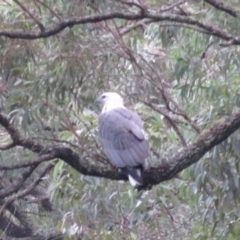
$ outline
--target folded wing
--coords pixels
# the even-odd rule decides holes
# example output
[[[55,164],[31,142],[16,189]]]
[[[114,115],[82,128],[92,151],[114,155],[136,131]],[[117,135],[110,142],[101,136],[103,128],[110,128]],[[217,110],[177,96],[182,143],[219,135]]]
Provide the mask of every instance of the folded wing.
[[[116,108],[116,109],[102,113],[99,117],[99,140],[102,146],[104,151],[112,165],[121,168],[131,168],[140,167],[144,169],[146,166],[146,159],[149,153],[148,150],[148,144],[145,138],[143,128],[143,124],[139,116],[135,113],[125,108]]]

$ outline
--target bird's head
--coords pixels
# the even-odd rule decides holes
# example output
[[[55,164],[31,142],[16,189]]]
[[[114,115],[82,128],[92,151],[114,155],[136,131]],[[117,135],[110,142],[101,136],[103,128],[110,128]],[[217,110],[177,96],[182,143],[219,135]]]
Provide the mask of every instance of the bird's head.
[[[104,93],[96,99],[96,103],[97,103],[103,106],[102,112],[108,111],[113,109],[115,108],[124,107],[123,98],[118,94],[114,92],[106,92]]]

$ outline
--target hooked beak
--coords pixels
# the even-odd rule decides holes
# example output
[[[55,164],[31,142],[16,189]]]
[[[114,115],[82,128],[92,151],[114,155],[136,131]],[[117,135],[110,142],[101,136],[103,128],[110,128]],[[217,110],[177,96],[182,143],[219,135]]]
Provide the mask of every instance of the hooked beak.
[[[95,104],[100,104],[102,102],[99,96],[96,100],[95,98]]]

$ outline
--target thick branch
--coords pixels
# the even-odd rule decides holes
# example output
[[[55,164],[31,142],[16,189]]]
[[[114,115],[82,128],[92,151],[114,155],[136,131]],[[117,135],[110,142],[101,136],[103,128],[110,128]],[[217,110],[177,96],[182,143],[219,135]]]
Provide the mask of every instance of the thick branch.
[[[191,144],[175,154],[167,163],[153,168],[151,168],[144,173],[144,184],[141,188],[146,188],[150,185],[156,185],[163,181],[169,180],[175,177],[179,172],[200,160],[204,155],[206,153],[214,147],[226,139],[240,127],[240,111],[237,111],[220,123],[219,122],[214,125],[207,131],[202,134],[195,143]],[[53,152],[55,157],[61,159],[82,174],[91,176],[107,178],[113,180],[127,180],[125,176],[109,165],[105,165],[103,166],[99,165],[98,159],[102,160],[103,156],[95,156],[95,160],[81,157],[75,152],[69,148],[58,146],[49,147],[47,148],[37,143],[30,139],[22,139],[19,137],[17,144],[30,150],[37,153],[44,151],[42,150]],[[6,123],[6,118],[0,114],[0,124],[8,126],[10,125]],[[17,132],[16,130],[13,130],[13,126],[11,126],[12,133]]]
[[[52,164],[48,164],[42,171],[39,175],[37,179],[33,181],[34,182],[30,185],[24,190],[20,192],[15,195],[10,196],[4,203],[0,211],[0,216],[2,215],[4,211],[7,207],[9,205],[14,201],[27,195],[37,186],[42,179],[42,177],[46,175],[46,173],[50,171],[51,170],[53,166]]]
[[[16,146],[14,143],[12,143],[2,146],[0,146],[0,151],[7,150],[12,148]]]
[[[12,139],[12,140],[15,145],[21,145],[23,144],[25,148],[26,148],[34,152],[41,153],[43,152],[45,148],[44,147],[43,145],[36,143],[33,144],[33,143],[34,142],[29,139],[21,139],[21,138],[19,133],[10,122],[10,118],[9,120],[7,117],[2,114],[0,114],[0,123],[5,129],[8,133]],[[21,142],[21,144],[18,143]]]
[[[43,32],[33,33],[28,33],[21,31],[0,31],[0,36],[4,36],[10,38],[28,39],[31,40],[41,38],[46,38],[54,35],[62,31],[66,28],[81,24],[94,23],[114,19],[136,20],[147,19],[151,19],[155,21],[169,21],[173,22],[182,23],[195,26],[206,31],[206,33],[210,34],[219,38],[223,40],[230,41],[234,44],[239,45],[240,41],[239,37],[233,36],[226,31],[218,28],[217,27],[203,22],[190,17],[187,17],[168,13],[164,13],[158,14],[146,12],[136,13],[138,14],[115,12],[106,14],[96,15],[92,15],[84,17],[80,17],[64,20],[52,28],[48,29]]]
[[[163,181],[169,180],[173,178],[180,172],[198,161],[210,150],[225,140],[233,133],[240,128],[240,111],[238,111],[233,114],[220,123],[219,122],[214,125],[208,130],[201,134],[197,141],[185,148],[184,148],[178,152],[170,159],[168,163],[159,166],[155,168],[151,168],[150,170],[146,172],[145,176],[146,182],[145,184],[157,184]]]
[[[237,17],[237,13],[234,9],[229,6],[225,5],[223,2],[214,0],[205,0],[205,2],[206,2],[217,9],[225,12],[234,17]]]

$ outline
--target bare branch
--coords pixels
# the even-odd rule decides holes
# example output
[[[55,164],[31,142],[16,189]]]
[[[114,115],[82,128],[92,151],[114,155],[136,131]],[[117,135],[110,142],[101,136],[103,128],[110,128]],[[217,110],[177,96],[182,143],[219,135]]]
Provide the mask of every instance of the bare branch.
[[[16,144],[15,143],[11,143],[6,145],[0,146],[0,150],[2,150],[2,151],[10,149],[16,146]]]
[[[18,163],[18,164],[5,165],[4,167],[4,165],[0,165],[0,170],[10,170],[22,168],[28,167],[36,165],[38,165],[43,162],[51,160],[55,158],[54,153],[49,153],[51,154],[47,154],[39,156],[36,158],[30,161]]]
[[[20,0],[14,0],[14,2],[16,2],[18,6],[32,18],[38,26],[40,28],[41,32],[44,32],[45,30],[45,28],[41,22],[35,17],[34,16],[23,4],[18,1]]]
[[[182,149],[173,155],[169,162],[163,166],[157,166],[159,167],[149,169],[149,171],[145,173],[145,177],[147,181],[151,181],[148,183],[154,184],[154,185],[167,180],[171,179],[184,169],[195,163],[201,159],[204,155],[206,153],[214,147],[225,140],[233,133],[240,128],[240,111],[237,111],[220,123],[218,122],[214,124],[211,128],[200,135],[197,141],[187,147]]]
[[[54,15],[60,22],[61,20],[61,19],[49,6],[45,3],[39,0],[36,1],[39,2],[41,4],[51,12],[53,16]]]
[[[220,1],[212,0],[205,0],[205,2],[206,2],[217,9],[223,11],[227,13],[233,17],[236,17],[234,18],[238,17],[238,14],[234,9]]]
[[[144,103],[145,105],[151,108],[160,114],[163,115],[173,128],[180,140],[182,145],[185,146],[187,146],[187,144],[184,138],[176,124],[172,120],[170,116],[164,111],[163,111],[159,108],[157,108],[153,105],[149,103],[145,102]]]
[[[24,198],[27,198],[29,202],[31,202],[40,203],[44,210],[47,211],[51,211],[53,210],[52,205],[50,201],[49,197],[45,190],[39,186],[38,186],[32,190],[29,194],[29,195]]]
[[[79,149],[80,148],[79,145],[77,145],[65,140],[61,140],[54,138],[40,137],[33,137],[31,138],[35,140],[39,139],[47,141],[55,142],[60,143],[67,144],[72,147],[75,148]],[[1,166],[0,168],[1,170]]]
[[[71,27],[75,25],[90,23],[94,23],[114,19],[138,20],[145,19],[150,19],[156,21],[168,21],[182,23],[189,25],[198,27],[200,29],[205,30],[207,34],[210,34],[219,38],[226,41],[232,41],[232,43],[236,45],[240,45],[240,40],[239,36],[234,36],[229,33],[225,30],[219,28],[213,25],[208,24],[202,21],[189,17],[172,14],[168,13],[164,13],[160,14],[147,12],[145,12],[136,14],[132,13],[126,13],[116,12],[105,14],[92,15],[84,17],[80,17],[69,19],[64,20],[60,23],[52,28],[49,29],[44,32],[36,33],[28,33],[21,31],[0,31],[0,36],[4,36],[10,38],[28,39],[31,40],[41,38],[46,38],[53,35],[57,34],[66,28]]]
[[[42,171],[39,175],[37,179],[30,185],[24,190],[15,195],[9,197],[5,202],[2,207],[0,211],[0,216],[2,215],[4,211],[7,207],[10,204],[14,201],[27,195],[37,186],[42,179],[42,177],[46,175],[46,173],[47,173],[52,169],[54,165],[50,164],[48,164]]]
[[[222,43],[220,43],[219,46],[224,47],[228,47],[232,45],[235,45],[234,41],[232,40]]]
[[[0,113],[0,124],[4,127],[11,137],[14,143],[15,141],[16,140],[20,138],[19,132],[15,130],[15,129],[10,122],[10,121],[7,117]]]
[[[19,145],[19,141],[20,142],[25,145],[23,146],[30,150],[34,152],[40,153],[40,152],[44,151],[45,148],[41,145],[37,143],[32,144],[34,143],[31,140],[27,139],[20,139],[20,135],[17,129],[15,129],[13,125],[10,123],[10,119],[7,118],[7,117],[0,113],[0,124],[4,127],[11,137],[13,141],[16,145]]]
[[[146,19],[142,19],[144,20],[141,20],[137,22],[132,22],[134,23],[127,25],[124,29],[123,27],[120,31],[120,36],[123,36],[129,32],[134,29],[136,29],[140,27],[146,25],[144,24],[149,24],[155,22],[157,22],[152,20]]]
[[[225,121],[215,123],[211,128],[200,135],[197,141],[180,150],[174,155],[171,158],[168,162],[159,166],[153,167],[144,172],[144,185],[138,189],[145,189],[150,186],[158,184],[163,181],[169,180],[177,176],[179,172],[200,160],[203,156],[206,153],[214,147],[225,140],[240,127],[240,111],[235,112],[224,120]],[[18,131],[11,125],[10,126],[7,118],[0,114],[0,124],[4,125],[11,134],[18,137],[17,141],[17,145],[24,147],[34,152],[39,153],[46,151],[54,154],[55,158],[61,159],[79,172],[84,175],[107,178],[113,180],[127,180],[126,176],[115,169],[110,165],[104,165],[98,164],[98,159],[105,160],[101,155],[94,155],[94,161],[88,157],[79,156],[76,152],[69,148],[58,146],[54,146],[46,147],[37,143],[30,139],[21,139],[19,135],[15,133]],[[14,191],[18,190],[26,178],[34,169],[35,166],[29,169],[18,181],[18,178],[13,188],[11,188],[6,191],[0,191],[0,197],[12,194]]]
[[[28,169],[23,172],[15,181],[13,185],[12,183],[11,186],[4,189],[0,191],[0,198],[5,197],[6,197],[19,190],[22,186],[27,178],[30,176],[37,166],[35,165],[33,166],[32,166]],[[3,175],[1,175],[0,178],[1,181],[3,182],[5,180]],[[10,186],[10,183],[9,184]]]
[[[180,1],[176,3],[175,3],[168,7],[161,10],[159,11],[162,12],[166,12],[171,10],[176,7],[178,7],[187,1],[183,0],[181,1]]]
[[[9,6],[11,6],[11,4],[5,0],[1,0],[4,2]]]
[[[185,111],[182,110],[175,101],[171,98],[170,100],[174,105],[177,110],[178,111],[173,110],[170,106],[169,103],[167,106],[170,111],[175,114],[183,117],[191,126],[199,135],[201,131],[200,130],[197,126],[188,116]]]
[[[141,10],[143,12],[146,10],[142,7],[144,6],[142,6],[140,4],[133,0],[134,1],[127,1],[119,0],[119,2],[121,2],[123,4],[127,5],[131,7],[134,6]]]

